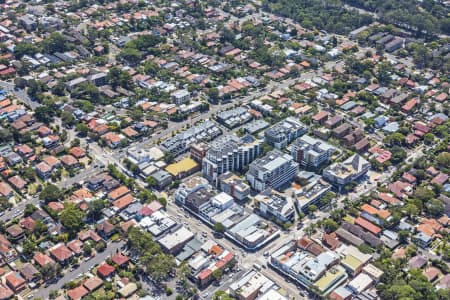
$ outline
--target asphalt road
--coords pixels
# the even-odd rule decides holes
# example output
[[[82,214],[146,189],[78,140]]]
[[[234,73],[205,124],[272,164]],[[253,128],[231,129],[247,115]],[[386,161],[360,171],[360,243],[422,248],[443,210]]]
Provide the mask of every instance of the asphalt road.
[[[38,107],[42,105],[32,100],[31,99],[28,95],[25,90],[19,89],[21,90],[16,90],[14,89],[15,85],[12,83],[4,81],[0,81],[0,87],[13,94],[22,102],[28,106],[33,110]]]
[[[239,97],[228,103],[217,105],[211,105],[209,111],[181,122],[168,122],[168,128],[140,142],[133,143],[126,148],[114,150],[113,159],[116,162],[120,162],[125,157],[127,149],[131,147],[135,147],[139,148],[151,146],[159,140],[168,137],[174,132],[181,130],[186,127],[187,124],[191,125],[200,120],[210,119],[219,112],[230,109],[236,105],[244,105],[255,99],[257,99],[275,90],[285,89],[298,82],[310,80],[315,76],[314,72],[311,71],[302,73],[298,78],[291,78],[278,82],[274,81],[270,81],[264,89],[252,92],[248,95],[243,97]]]
[[[88,261],[83,261],[78,268],[74,269],[76,270],[66,272],[56,283],[50,284],[45,287],[42,287],[37,290],[33,292],[35,298],[39,298],[48,299],[49,294],[51,290],[56,290],[61,291],[64,284],[77,279],[78,275],[86,273],[90,271],[90,268],[95,266],[101,263],[107,258],[115,253],[117,249],[119,249],[125,244],[124,240],[119,242],[108,243],[106,250],[98,254],[94,257]]]
[[[76,183],[80,183],[96,173],[101,171],[100,166],[103,164],[95,159],[89,166],[83,169],[73,177],[68,177],[54,184],[61,189],[65,189],[70,187]],[[38,195],[32,197],[24,198],[12,208],[8,210],[0,217],[0,221],[7,222],[12,219],[17,217],[21,217],[25,208],[27,204],[32,204],[38,206],[40,201]],[[96,165],[100,167],[93,167]]]

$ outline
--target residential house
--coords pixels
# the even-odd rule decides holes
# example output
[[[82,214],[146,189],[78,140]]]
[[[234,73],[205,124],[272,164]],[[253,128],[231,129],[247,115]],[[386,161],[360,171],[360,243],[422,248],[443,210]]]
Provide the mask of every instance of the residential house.
[[[72,258],[73,254],[70,249],[66,247],[63,243],[60,243],[56,245],[49,249],[49,251],[52,257],[57,260],[60,264],[65,265],[68,263],[71,258]]]
[[[27,283],[25,279],[17,272],[11,271],[4,276],[5,281],[7,286],[17,293],[25,289],[27,285]]]

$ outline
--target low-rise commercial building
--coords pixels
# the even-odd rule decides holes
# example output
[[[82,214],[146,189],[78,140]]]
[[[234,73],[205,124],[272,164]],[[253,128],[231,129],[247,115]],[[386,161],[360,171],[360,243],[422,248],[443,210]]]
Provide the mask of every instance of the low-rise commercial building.
[[[159,239],[158,242],[168,253],[175,254],[181,250],[185,244],[191,240],[194,236],[194,235],[190,230],[183,226],[181,226],[181,227]]]
[[[316,256],[306,251],[300,249],[295,241],[291,241],[273,252],[270,259],[270,264],[281,272],[285,274],[303,286],[323,296],[327,295],[346,280],[348,276],[343,267],[339,265],[339,255],[332,251],[325,251]]]
[[[237,200],[243,200],[247,198],[250,194],[250,187],[245,182],[245,180],[234,174],[235,173],[227,172],[219,176],[219,189],[231,196]]]
[[[272,190],[268,189],[255,196],[255,202],[259,212],[266,218],[275,220],[278,223],[284,224],[289,222],[293,222],[295,218],[295,211],[294,206],[291,199],[286,198],[285,196]]]

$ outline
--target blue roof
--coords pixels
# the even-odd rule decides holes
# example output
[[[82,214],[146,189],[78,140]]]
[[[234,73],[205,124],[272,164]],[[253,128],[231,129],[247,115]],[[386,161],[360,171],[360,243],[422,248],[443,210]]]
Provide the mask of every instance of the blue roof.
[[[392,122],[388,124],[382,128],[384,131],[392,133],[397,132],[399,129],[399,124],[396,122]]]
[[[342,109],[346,111],[351,109],[355,107],[357,105],[355,101],[350,101],[346,103],[341,106]]]
[[[374,121],[377,127],[381,127],[386,124],[386,123],[388,119],[386,116],[382,115],[374,119]]]

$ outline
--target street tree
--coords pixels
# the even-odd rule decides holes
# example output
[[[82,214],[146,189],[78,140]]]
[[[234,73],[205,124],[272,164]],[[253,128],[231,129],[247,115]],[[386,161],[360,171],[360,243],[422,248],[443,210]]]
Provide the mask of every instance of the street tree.
[[[214,270],[212,274],[213,276],[216,281],[220,281],[223,275],[223,273],[221,269],[217,269],[215,270]]]
[[[220,233],[224,233],[226,229],[224,225],[222,223],[218,222],[214,224],[213,228],[216,232]]]

